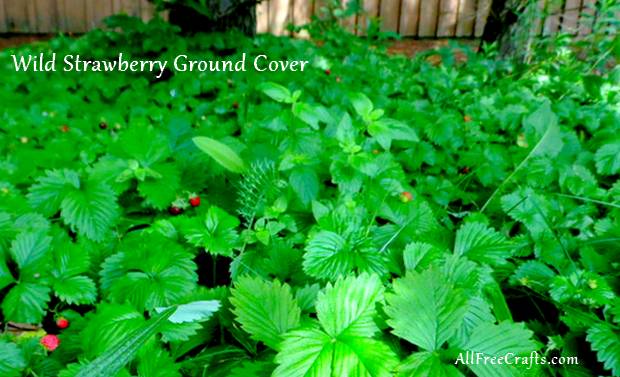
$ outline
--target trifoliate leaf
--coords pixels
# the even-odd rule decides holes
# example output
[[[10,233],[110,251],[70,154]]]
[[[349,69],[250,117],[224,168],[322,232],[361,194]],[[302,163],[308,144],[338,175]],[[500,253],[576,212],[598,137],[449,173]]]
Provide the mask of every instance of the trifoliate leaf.
[[[50,298],[49,294],[50,290],[47,286],[34,283],[28,283],[20,282],[9,291],[2,302],[2,309],[5,319],[9,321],[35,324],[41,321],[47,308],[47,304]]]
[[[273,377],[336,376],[377,377],[389,377],[398,362],[393,352],[383,343],[373,339],[354,337],[333,338],[320,330],[313,327],[289,332],[285,337],[281,347],[282,351],[276,356],[276,361],[279,365],[273,373]]]
[[[238,236],[236,229],[240,224],[239,219],[229,214],[225,211],[215,206],[211,206],[202,222],[194,222],[191,227],[187,230],[185,238],[193,245],[200,247],[204,247],[206,251],[214,255],[221,255],[232,256],[233,249],[237,246]]]
[[[462,291],[453,287],[442,273],[433,269],[428,269],[422,273],[410,272],[403,278],[394,281],[394,293],[385,294],[388,304],[385,309],[389,318],[386,322],[393,328],[392,333],[426,350],[433,351],[439,349],[443,343],[456,333],[467,311],[466,300]]]
[[[316,306],[319,321],[326,333],[333,337],[337,337],[341,335],[365,337],[372,337],[378,330],[377,326],[374,321],[376,310],[375,306],[378,301],[383,301],[384,287],[377,275],[362,274],[358,277],[351,277],[337,280],[333,286],[328,283],[324,291],[318,294]]]
[[[66,223],[77,229],[78,233],[82,234],[93,241],[99,241],[103,240],[118,216],[119,212],[115,194],[109,186],[99,182],[90,181],[83,184],[80,190],[74,190],[68,193],[61,203],[61,216]]]
[[[170,205],[175,199],[180,186],[180,177],[176,166],[172,164],[167,163],[165,164],[154,165],[153,170],[157,172],[161,177],[147,177],[138,183],[138,190],[141,196],[142,196],[146,199],[146,203],[156,209],[162,210],[170,206]]]
[[[481,223],[470,222],[465,224],[457,231],[454,249],[455,254],[459,255],[463,255],[472,260],[493,265],[504,264],[506,259],[511,256],[511,244],[507,241],[505,237],[492,229]]]
[[[286,284],[282,284],[277,281],[271,282],[259,278],[242,277],[235,283],[235,287],[231,292],[230,302],[235,306],[233,312],[236,316],[237,321],[242,325],[243,329],[250,333],[253,339],[261,341],[273,349],[279,349],[282,334],[298,326],[300,322],[300,309],[292,294],[290,287]]]
[[[376,273],[382,275],[387,271],[382,253],[373,245],[371,240],[359,234],[350,234],[348,240],[341,235],[331,231],[324,230],[315,234],[309,239],[304,256],[303,266],[306,273],[318,279],[325,279],[334,280],[340,276],[346,275],[353,271]]]

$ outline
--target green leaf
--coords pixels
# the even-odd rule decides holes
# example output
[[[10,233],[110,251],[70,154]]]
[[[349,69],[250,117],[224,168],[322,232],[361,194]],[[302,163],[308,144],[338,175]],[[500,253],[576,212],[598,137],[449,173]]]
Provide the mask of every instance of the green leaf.
[[[175,164],[166,164],[159,164],[153,167],[154,172],[155,171],[162,176],[160,178],[148,177],[138,183],[138,192],[145,198],[147,203],[156,209],[162,210],[170,206],[171,203],[176,199],[176,195],[179,190],[180,184],[180,178]]]
[[[468,351],[491,357],[500,357],[510,353],[514,356],[528,356],[534,351],[538,350],[539,346],[532,340],[533,332],[527,329],[523,323],[514,323],[505,321],[498,324],[488,323],[482,323],[473,330],[467,343],[463,348]],[[498,365],[479,363],[481,364],[469,364],[468,366],[478,377],[519,377],[528,375],[531,365]],[[537,369],[535,364],[532,373]]]
[[[588,329],[586,338],[588,342],[590,342],[592,349],[597,352],[597,358],[599,362],[603,363],[605,368],[611,371],[613,376],[620,376],[620,334],[607,324],[605,323],[597,323]]]
[[[258,85],[257,89],[261,91],[268,96],[274,100],[278,102],[285,103],[293,103],[293,98],[292,100],[291,92],[285,87],[281,85],[271,82],[263,82]]]
[[[11,244],[10,252],[13,259],[21,270],[35,266],[44,259],[50,248],[51,237],[46,236],[45,232],[40,231],[35,233],[20,233]]]
[[[241,277],[235,284],[235,288],[232,289],[230,301],[234,307],[233,312],[236,316],[237,321],[241,324],[244,330],[251,334],[252,338],[262,342],[273,349],[279,349],[282,334],[289,330],[299,326],[301,310],[293,296],[289,285],[277,281],[270,282],[257,277]]]
[[[226,145],[214,139],[206,137],[194,137],[192,140],[197,147],[211,157],[219,164],[226,169],[235,173],[241,173],[245,171],[245,166],[243,161],[236,152]]]
[[[140,347],[150,338],[158,332],[159,328],[174,312],[176,308],[168,308],[168,309],[146,323],[136,330],[128,334],[112,348],[108,350],[100,356],[80,370],[76,377],[113,377],[129,362],[133,359]]]
[[[365,94],[361,93],[349,93],[349,99],[355,110],[357,114],[364,118],[369,116],[373,109],[373,105],[369,98]]]
[[[279,365],[273,373],[273,377],[338,376],[375,377],[390,377],[397,363],[396,357],[386,344],[373,339],[354,337],[344,337],[340,339],[332,338],[323,331],[313,328],[295,330],[287,333],[281,347],[282,351],[278,353],[275,360]]]
[[[395,280],[393,285],[394,293],[385,294],[388,304],[385,309],[389,318],[387,322],[393,329],[394,334],[430,352],[439,349],[443,343],[455,334],[461,324],[467,310],[466,299],[462,291],[453,287],[443,273],[434,269],[428,269],[422,273],[410,272],[403,278]]]
[[[379,330],[374,321],[376,314],[375,304],[383,300],[384,287],[377,275],[362,274],[358,277],[349,277],[345,279],[338,279],[333,286],[328,283],[324,291],[318,294],[316,306],[319,321],[326,333],[332,337],[337,337],[343,335],[350,336],[371,337]]]
[[[506,264],[506,258],[511,257],[511,249],[512,245],[507,241],[505,237],[484,224],[472,222],[464,225],[457,231],[454,249],[454,253],[459,256],[463,255],[472,260],[483,263],[488,263],[492,265]]]
[[[620,139],[618,141],[604,145],[598,149],[595,155],[596,168],[598,173],[604,175],[610,175],[617,174],[620,170]]]
[[[298,102],[293,104],[292,109],[292,113],[298,118],[315,130],[319,130],[319,122],[322,118],[319,108],[317,106],[302,102]]]
[[[2,308],[5,319],[9,321],[35,324],[41,321],[47,308],[47,304],[50,298],[49,294],[50,290],[47,286],[33,283],[20,282],[9,291],[2,302]]]
[[[390,149],[393,140],[398,140],[416,142],[420,140],[414,129],[399,121],[388,118],[383,118],[368,124],[368,130],[369,134],[377,139],[378,143],[386,150]]]
[[[399,367],[399,376],[416,377],[463,377],[464,375],[456,368],[454,366],[443,363],[438,354],[431,352],[416,352],[409,356]]]
[[[167,319],[173,323],[177,323],[200,322],[208,320],[220,307],[220,302],[217,300],[209,300],[207,301],[196,301],[185,304],[177,305],[175,312]],[[156,312],[160,313],[165,311],[168,308],[155,308]]]
[[[54,282],[53,287],[56,296],[68,304],[91,304],[97,299],[97,291],[95,283],[88,277],[84,276],[72,276],[70,277],[62,278]]]
[[[192,226],[187,231],[185,237],[190,244],[200,247],[204,247],[206,251],[214,255],[218,255],[233,256],[233,249],[237,246],[238,236],[236,229],[240,224],[239,219],[229,214],[225,211],[215,206],[211,206],[207,212],[204,222],[200,223],[201,226]]]
[[[307,167],[297,167],[292,170],[289,179],[289,183],[304,205],[308,205],[313,201],[317,199],[320,187],[319,180],[314,169]]]
[[[308,274],[318,279],[325,279],[334,280],[341,276],[346,275],[353,271],[366,272],[373,272],[381,275],[385,273],[386,269],[382,253],[365,237],[359,238],[355,235],[351,235],[352,239],[348,240],[341,235],[331,231],[322,230],[311,237],[306,245],[303,264],[304,271]]]
[[[65,170],[57,170],[47,171],[45,176],[37,178],[37,183],[30,187],[28,197],[31,206],[43,214],[48,217],[54,215],[58,210],[65,195],[72,190],[80,187],[80,181],[78,173],[72,170],[63,169]]]
[[[111,227],[119,215],[119,209],[116,199],[116,195],[109,186],[101,182],[89,181],[79,190],[74,190],[68,193],[61,203],[61,215],[64,221],[75,229],[81,234],[94,241],[102,241],[109,232]]]
[[[27,366],[21,349],[16,344],[8,342],[4,340],[0,340],[0,374],[4,377],[17,377],[22,375],[21,370]]]

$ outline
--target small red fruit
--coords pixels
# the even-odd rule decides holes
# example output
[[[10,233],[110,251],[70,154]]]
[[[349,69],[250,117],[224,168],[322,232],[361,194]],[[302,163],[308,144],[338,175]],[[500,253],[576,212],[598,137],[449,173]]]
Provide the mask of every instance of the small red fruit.
[[[99,128],[102,130],[104,130],[108,128],[108,126],[106,122],[103,122],[99,123]]]
[[[60,343],[60,339],[55,335],[48,334],[48,335],[43,336],[40,341],[40,343],[43,347],[49,351],[53,351],[58,347]]]
[[[323,72],[327,75],[330,75],[331,74],[331,70],[329,69],[327,69]]]
[[[470,168],[468,166],[466,166],[464,167],[460,170],[461,175],[462,174],[468,174],[470,172]]]
[[[56,321],[56,323],[57,327],[61,329],[65,329],[69,326],[69,322],[66,318],[62,317],[59,317]]]
[[[239,103],[235,101],[236,102],[233,102],[232,106],[234,109],[238,109],[239,107]]]
[[[172,206],[170,207],[169,208],[169,212],[170,214],[175,216],[180,214],[184,211],[182,209],[176,206]]]
[[[193,207],[198,207],[200,205],[201,201],[200,197],[198,196],[194,196],[189,199],[189,200],[190,205]]]
[[[407,191],[405,191],[401,193],[399,197],[401,201],[401,202],[406,203],[411,201],[412,199],[413,201],[413,197],[411,193]]]
[[[63,125],[60,127],[60,131],[64,133],[67,133],[70,129],[68,125]]]

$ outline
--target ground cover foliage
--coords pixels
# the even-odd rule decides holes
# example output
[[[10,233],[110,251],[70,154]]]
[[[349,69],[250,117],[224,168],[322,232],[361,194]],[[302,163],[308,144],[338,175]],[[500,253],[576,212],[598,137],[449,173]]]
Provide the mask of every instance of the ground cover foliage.
[[[528,65],[494,59],[493,49],[480,54],[464,48],[466,63],[456,59],[451,47],[409,58],[387,55],[375,36],[363,41],[317,23],[322,43],[265,36],[249,39],[233,33],[181,37],[170,24],[117,17],[109,21],[116,31],[95,30],[78,39],[59,37],[48,43],[21,47],[19,53],[52,51],[95,59],[113,58],[121,51],[139,58],[171,57],[186,52],[204,59],[263,53],[274,59],[310,59],[306,73],[168,73],[158,80],[151,74],[14,73],[8,51],[1,52],[0,185],[0,375],[5,376],[374,376],[620,376],[620,258],[620,70],[607,62],[618,46],[601,39],[602,54],[581,59],[565,37],[541,46]],[[504,355],[579,356],[580,365],[454,365],[460,351]]]

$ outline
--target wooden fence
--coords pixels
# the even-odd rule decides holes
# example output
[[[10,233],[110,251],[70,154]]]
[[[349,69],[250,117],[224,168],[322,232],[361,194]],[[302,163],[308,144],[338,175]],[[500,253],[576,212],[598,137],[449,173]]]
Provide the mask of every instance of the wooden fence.
[[[404,36],[427,37],[477,37],[481,35],[489,12],[491,0],[361,0],[366,14],[355,16],[343,21],[344,25],[357,34],[362,34],[369,17],[381,17],[381,30],[397,32]],[[146,19],[152,18],[154,11],[153,5],[146,0],[0,0],[0,33],[44,33],[67,32],[81,33],[100,25],[102,19],[109,15],[121,12]],[[310,21],[312,15],[320,15],[327,0],[265,0],[257,6],[257,28],[260,33],[268,32],[278,35],[288,34],[287,24],[302,25]],[[591,18],[583,17],[581,13],[593,13],[589,6],[596,0],[539,0],[540,13],[551,14],[538,23],[536,32],[548,35],[561,31],[583,34],[590,33]],[[340,0],[344,3],[350,0]]]

